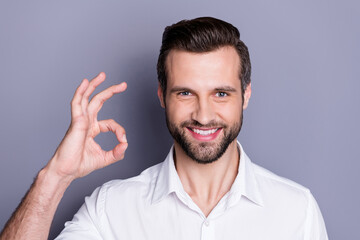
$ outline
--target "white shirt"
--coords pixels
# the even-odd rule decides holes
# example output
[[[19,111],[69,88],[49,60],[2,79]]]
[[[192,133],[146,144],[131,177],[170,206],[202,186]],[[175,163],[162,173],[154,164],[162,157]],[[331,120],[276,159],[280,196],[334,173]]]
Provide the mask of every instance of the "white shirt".
[[[229,240],[233,239],[256,240],[324,240],[328,239],[324,222],[321,213],[315,200],[309,190],[298,184],[287,179],[280,177],[261,167],[251,162],[239,143],[240,151],[240,162],[237,176],[230,190],[219,202],[207,218],[184,190],[174,165],[173,146],[165,161],[147,169],[138,176],[124,180],[113,180],[96,189],[90,197],[86,197],[84,204],[75,215],[72,221],[66,223],[65,228],[56,239],[74,239],[81,240],[100,239],[153,240],[169,239],[200,240]]]

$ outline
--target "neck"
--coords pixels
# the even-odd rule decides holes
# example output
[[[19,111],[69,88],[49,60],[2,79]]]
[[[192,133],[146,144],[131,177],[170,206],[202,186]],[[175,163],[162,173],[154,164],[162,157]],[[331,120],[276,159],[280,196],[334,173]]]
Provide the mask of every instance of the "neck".
[[[175,141],[175,165],[184,189],[196,204],[197,204],[204,214],[207,217],[220,200],[230,189],[237,175],[239,162],[239,156],[237,143],[235,139],[228,147],[225,153],[217,160],[208,164],[199,164],[189,157],[186,154],[179,145]]]

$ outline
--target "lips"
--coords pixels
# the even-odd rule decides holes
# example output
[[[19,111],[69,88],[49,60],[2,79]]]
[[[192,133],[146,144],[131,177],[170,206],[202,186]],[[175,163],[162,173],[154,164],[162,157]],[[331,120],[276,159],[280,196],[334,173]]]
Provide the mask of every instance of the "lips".
[[[218,135],[221,132],[222,128],[212,128],[204,129],[188,127],[187,128],[191,134],[196,140],[203,141],[211,141],[215,139]]]

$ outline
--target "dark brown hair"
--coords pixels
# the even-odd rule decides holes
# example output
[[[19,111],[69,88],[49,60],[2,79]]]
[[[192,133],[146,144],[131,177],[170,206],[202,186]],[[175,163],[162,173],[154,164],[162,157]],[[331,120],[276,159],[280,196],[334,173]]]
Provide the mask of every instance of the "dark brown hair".
[[[241,81],[242,91],[243,95],[247,86],[251,81],[251,66],[249,54],[247,46],[240,40],[240,34],[237,28],[227,22],[211,17],[203,17],[190,20],[183,20],[175,24],[166,27],[163,34],[159,57],[158,58],[157,68],[158,80],[163,91],[164,99],[167,86],[166,58],[171,50],[181,50],[200,53],[205,52],[209,52],[225,46],[231,46],[235,48],[240,58],[239,78]]]

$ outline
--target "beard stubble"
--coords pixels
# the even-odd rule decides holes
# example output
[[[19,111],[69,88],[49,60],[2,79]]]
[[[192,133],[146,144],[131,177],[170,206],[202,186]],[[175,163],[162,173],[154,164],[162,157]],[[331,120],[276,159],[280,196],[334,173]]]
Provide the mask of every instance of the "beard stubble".
[[[166,119],[166,123],[169,131],[171,135],[174,139],[181,147],[186,154],[188,156],[196,162],[200,164],[208,164],[214,162],[220,158],[226,151],[228,147],[236,138],[240,132],[243,120],[243,112],[241,109],[241,115],[239,121],[230,126],[217,122],[213,121],[205,125],[203,125],[196,121],[192,120],[185,121],[178,125],[174,123],[169,121],[168,114],[165,108]],[[221,137],[221,139],[216,141],[195,143],[195,142],[190,140],[188,135],[190,135],[186,133],[188,126],[196,127],[207,128],[221,127],[223,132],[217,138]]]

